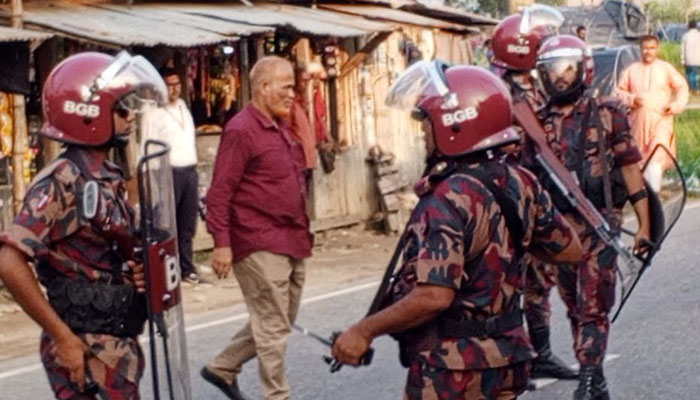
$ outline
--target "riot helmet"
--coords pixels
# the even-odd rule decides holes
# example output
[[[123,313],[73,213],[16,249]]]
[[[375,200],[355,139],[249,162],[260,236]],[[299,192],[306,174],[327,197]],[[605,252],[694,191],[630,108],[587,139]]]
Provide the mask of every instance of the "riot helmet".
[[[128,132],[116,132],[114,113],[125,120],[130,115],[141,112],[150,104],[159,105],[167,102],[167,88],[154,66],[141,56],[132,56],[124,51],[115,56],[94,52],[80,53],[67,58],[56,66],[49,75],[44,85],[42,97],[42,104],[45,122],[41,132],[45,136],[64,143],[92,147],[113,146],[128,139]]]
[[[544,91],[554,103],[565,104],[575,101],[587,87],[591,86],[593,79],[593,60],[591,52],[582,40],[572,35],[558,35],[546,40],[539,50],[536,67]]]
[[[394,83],[390,89],[385,102],[388,106],[405,110],[412,110],[413,117],[430,123],[436,152],[442,156],[454,157],[489,149],[520,140],[512,125],[511,95],[504,83],[494,74],[483,68],[471,66],[455,66],[451,67],[440,61],[420,61],[410,66]]]
[[[557,10],[548,6],[536,4],[525,8],[521,14],[512,15],[502,20],[495,28],[492,36],[493,64],[511,71],[529,71],[535,68],[538,48],[543,40],[554,34],[564,21],[563,15]]]

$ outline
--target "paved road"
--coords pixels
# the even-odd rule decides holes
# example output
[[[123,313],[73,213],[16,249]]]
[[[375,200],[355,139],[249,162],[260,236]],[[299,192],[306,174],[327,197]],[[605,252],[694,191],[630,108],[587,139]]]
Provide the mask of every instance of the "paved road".
[[[696,400],[700,391],[699,365],[700,361],[700,303],[698,296],[700,292],[700,206],[687,210],[659,256],[656,264],[643,279],[622,316],[613,328],[606,371],[614,398],[624,400]],[[345,368],[332,376],[320,358],[325,349],[314,341],[295,332],[289,343],[289,374],[296,399],[400,399],[405,371],[399,367],[396,345],[390,338],[381,338],[373,343],[377,350],[374,362],[370,367],[357,369]],[[198,369],[227,342],[228,338],[244,321],[243,308],[237,307],[191,318],[188,322],[193,391],[195,399],[218,399],[223,397],[198,377]],[[349,288],[343,292],[326,294],[310,293],[302,307],[298,323],[324,334],[345,326],[363,315],[376,288],[372,282]],[[0,363],[0,400],[51,399],[43,371],[37,364],[36,356]],[[573,364],[569,332],[561,303],[554,298],[553,345],[557,353]],[[521,397],[527,400],[552,400],[569,399],[576,382],[541,382],[547,386]],[[255,361],[246,366],[240,380],[243,389],[256,398],[260,397]],[[150,378],[144,378],[144,399],[153,398],[149,390]]]

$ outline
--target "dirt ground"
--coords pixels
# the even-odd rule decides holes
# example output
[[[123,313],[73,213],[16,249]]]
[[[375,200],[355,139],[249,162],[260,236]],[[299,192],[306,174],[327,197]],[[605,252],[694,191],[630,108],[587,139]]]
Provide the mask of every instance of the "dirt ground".
[[[365,230],[362,225],[353,227],[317,233],[313,255],[306,263],[307,270],[305,292],[322,293],[353,285],[353,283],[375,277],[379,280],[391,256],[398,237]],[[200,275],[207,282],[197,285],[183,284],[184,306],[186,316],[242,303],[242,296],[235,278],[231,276],[224,280],[217,280],[209,266],[209,253],[198,253],[195,258],[200,270]],[[30,354],[38,350],[40,329],[12,300],[10,295],[4,290],[0,290],[0,361],[6,360]]]

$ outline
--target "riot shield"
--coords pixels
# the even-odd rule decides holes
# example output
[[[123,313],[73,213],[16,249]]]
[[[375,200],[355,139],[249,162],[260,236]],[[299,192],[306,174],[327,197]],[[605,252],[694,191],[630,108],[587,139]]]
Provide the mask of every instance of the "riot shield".
[[[149,331],[154,399],[192,400],[188,362],[180,283],[180,268],[177,244],[176,221],[172,176],[172,171],[168,159],[170,148],[164,142],[149,140],[145,143],[143,154],[137,166],[139,188],[141,229],[143,245],[143,258],[146,275],[146,282],[149,316]]]
[[[686,201],[687,193],[686,184],[679,165],[668,149],[664,145],[658,144],[643,167],[643,173],[648,172],[656,164],[662,169],[660,185],[651,185],[647,181],[647,191],[649,195],[650,223],[651,221],[650,233],[651,245],[648,252],[637,256],[632,260],[618,259],[617,270],[619,281],[619,304],[612,321],[616,320],[644,272],[651,264],[652,259],[661,248],[664,241],[682,213]],[[622,228],[624,240],[629,244],[633,243],[634,234],[637,230],[637,221],[635,217],[627,218]]]

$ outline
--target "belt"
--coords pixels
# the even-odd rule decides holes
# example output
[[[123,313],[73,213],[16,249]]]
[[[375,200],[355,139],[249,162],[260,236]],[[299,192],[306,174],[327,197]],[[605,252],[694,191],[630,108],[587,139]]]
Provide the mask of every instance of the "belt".
[[[196,165],[184,166],[179,167],[177,166],[172,166],[172,169],[175,170],[183,170],[192,169],[196,169],[197,165],[195,164]]]
[[[439,336],[445,338],[468,337],[477,337],[482,338],[489,337],[493,338],[498,337],[511,330],[523,325],[523,318],[522,309],[504,314],[490,317],[483,321],[475,320],[457,320],[445,317],[438,317],[438,332]]]

